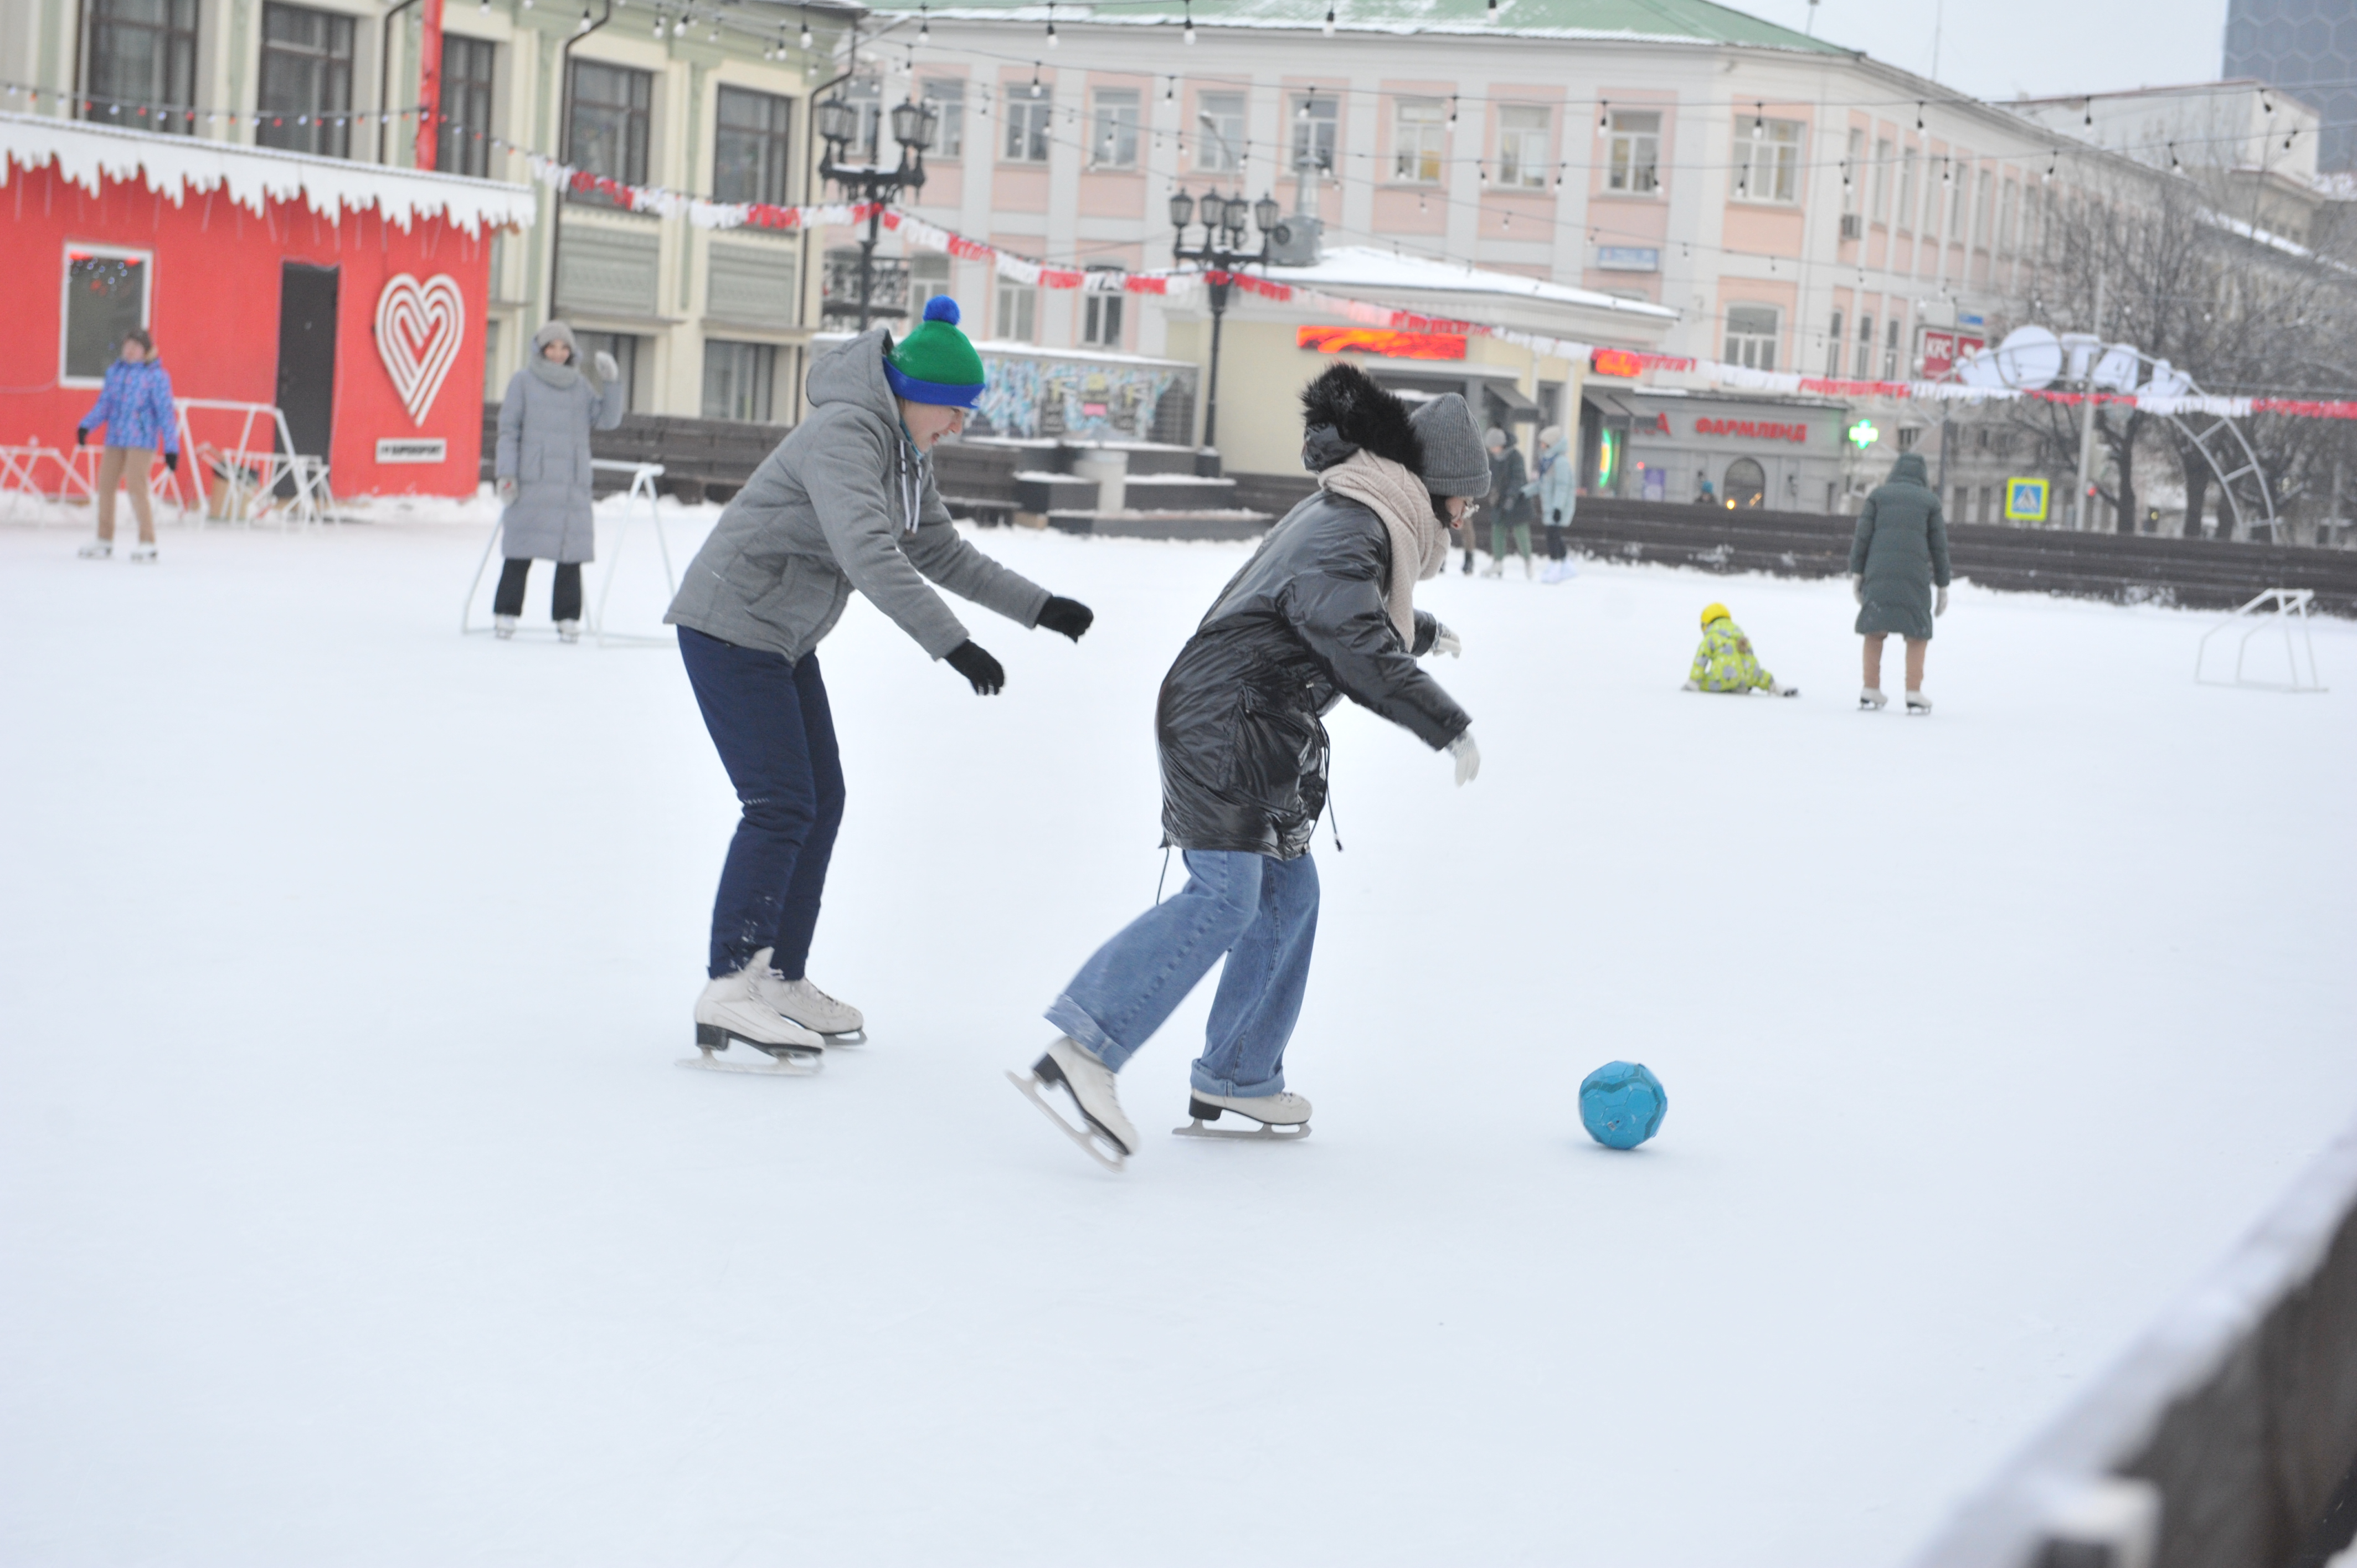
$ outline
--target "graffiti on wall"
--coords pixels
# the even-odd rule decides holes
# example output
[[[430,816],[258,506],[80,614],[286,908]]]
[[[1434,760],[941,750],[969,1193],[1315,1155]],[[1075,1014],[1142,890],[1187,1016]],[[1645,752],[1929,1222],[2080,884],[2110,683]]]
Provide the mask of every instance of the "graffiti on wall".
[[[1166,393],[1177,389],[1192,403],[1194,368],[1085,359],[1039,358],[985,353],[989,381],[976,406],[986,434],[1018,438],[1154,440],[1157,413]]]

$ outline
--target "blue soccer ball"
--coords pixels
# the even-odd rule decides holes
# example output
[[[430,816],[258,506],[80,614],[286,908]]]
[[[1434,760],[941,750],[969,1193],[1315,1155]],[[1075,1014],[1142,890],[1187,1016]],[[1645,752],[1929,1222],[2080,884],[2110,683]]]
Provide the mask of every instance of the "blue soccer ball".
[[[1582,1081],[1579,1091],[1580,1114],[1586,1129],[1598,1143],[1614,1149],[1632,1149],[1654,1136],[1666,1112],[1666,1092],[1657,1077],[1641,1064],[1613,1060],[1592,1072]]]

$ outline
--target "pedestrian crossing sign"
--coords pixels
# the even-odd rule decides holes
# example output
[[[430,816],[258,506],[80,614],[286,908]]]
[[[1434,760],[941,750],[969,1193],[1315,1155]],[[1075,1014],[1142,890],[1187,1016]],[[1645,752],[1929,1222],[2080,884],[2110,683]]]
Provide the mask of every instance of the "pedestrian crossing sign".
[[[2048,517],[2050,481],[2040,478],[2013,478],[2007,481],[2005,516],[2010,521],[2044,521]]]

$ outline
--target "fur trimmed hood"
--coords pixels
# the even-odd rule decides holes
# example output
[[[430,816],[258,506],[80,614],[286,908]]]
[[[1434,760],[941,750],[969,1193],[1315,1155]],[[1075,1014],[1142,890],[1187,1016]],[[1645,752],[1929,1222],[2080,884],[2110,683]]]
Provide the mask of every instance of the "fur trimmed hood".
[[[1362,450],[1398,464],[1421,478],[1424,468],[1424,448],[1406,404],[1354,365],[1340,361],[1321,372],[1300,394],[1306,425],[1302,461],[1311,472],[1324,472]]]

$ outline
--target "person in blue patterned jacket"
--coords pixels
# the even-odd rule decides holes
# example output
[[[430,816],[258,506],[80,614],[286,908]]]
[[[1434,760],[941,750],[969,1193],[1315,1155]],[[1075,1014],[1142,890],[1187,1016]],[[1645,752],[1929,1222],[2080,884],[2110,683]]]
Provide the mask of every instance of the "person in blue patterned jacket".
[[[154,355],[153,339],[145,328],[134,328],[124,338],[118,360],[108,367],[98,401],[77,424],[77,446],[88,444],[93,430],[104,425],[105,437],[97,474],[97,539],[78,553],[85,558],[102,559],[112,556],[116,489],[127,480],[140,538],[130,557],[134,562],[153,563],[156,553],[149,478],[159,447],[167,469],[176,471],[181,454],[170,375]]]

